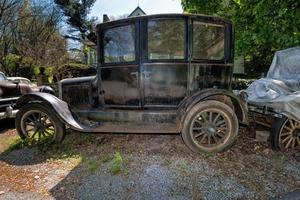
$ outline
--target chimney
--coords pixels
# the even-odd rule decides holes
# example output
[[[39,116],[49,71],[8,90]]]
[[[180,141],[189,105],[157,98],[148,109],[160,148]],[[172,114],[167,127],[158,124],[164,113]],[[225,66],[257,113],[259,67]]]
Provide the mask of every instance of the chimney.
[[[107,22],[111,21],[110,20],[107,14],[104,14],[103,17],[103,23]]]

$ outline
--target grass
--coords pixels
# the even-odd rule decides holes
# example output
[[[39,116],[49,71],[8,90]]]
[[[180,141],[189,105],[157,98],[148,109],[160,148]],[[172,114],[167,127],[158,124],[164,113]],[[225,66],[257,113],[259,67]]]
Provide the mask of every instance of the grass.
[[[100,168],[101,164],[101,160],[90,160],[89,162],[88,160],[87,167],[87,168],[91,173],[96,171]]]
[[[14,137],[13,137],[10,142],[8,147],[4,152],[4,154],[8,154],[15,150],[21,149],[25,147],[26,145],[27,147],[27,142],[23,140],[18,136]]]
[[[109,162],[108,166],[110,167],[108,168],[111,173],[115,175],[121,172],[123,167],[123,159],[121,153],[117,152],[112,156],[108,155],[104,155],[102,158],[85,161],[86,162],[87,170],[92,173],[96,171],[100,168],[102,164],[107,163]]]
[[[110,172],[115,175],[116,174],[120,173],[122,170],[123,164],[123,160],[122,155],[118,152],[117,151],[114,155],[113,160],[113,162],[110,168]]]

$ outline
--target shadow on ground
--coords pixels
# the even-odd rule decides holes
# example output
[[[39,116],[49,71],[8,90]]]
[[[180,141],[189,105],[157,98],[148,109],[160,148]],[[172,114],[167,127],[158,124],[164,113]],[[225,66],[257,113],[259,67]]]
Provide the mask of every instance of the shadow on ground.
[[[15,125],[15,120],[13,119],[3,119],[1,120],[0,121],[0,134],[3,133],[4,133],[9,130],[12,129],[14,129]]]
[[[236,144],[230,150],[220,154],[195,154],[185,147],[179,135],[86,135],[78,133],[69,134],[63,144],[40,148],[24,148],[0,155],[0,160],[8,165],[38,169],[41,178],[33,186],[40,189],[43,185],[45,191],[54,199],[204,199],[261,199],[274,198],[280,195],[300,188],[300,166],[299,153],[287,153],[273,152],[268,145],[255,143],[252,135],[242,132]]]

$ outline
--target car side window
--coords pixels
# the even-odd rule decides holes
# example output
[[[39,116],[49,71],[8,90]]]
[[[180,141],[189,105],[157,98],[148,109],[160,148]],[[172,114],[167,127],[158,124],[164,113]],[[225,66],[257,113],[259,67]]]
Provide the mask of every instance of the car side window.
[[[154,20],[150,20],[147,25],[148,29],[148,60],[167,59],[185,59],[185,21],[182,19],[156,19]]]
[[[193,21],[193,59],[199,59],[216,60],[220,60],[224,59],[224,54],[225,48],[224,50],[225,42],[225,28],[223,25],[213,24],[209,24],[197,21]]]
[[[105,31],[104,34],[103,42],[104,46],[104,62],[107,63],[115,63],[130,62],[135,61],[135,26],[133,23],[132,25],[128,25],[117,27],[112,28]]]

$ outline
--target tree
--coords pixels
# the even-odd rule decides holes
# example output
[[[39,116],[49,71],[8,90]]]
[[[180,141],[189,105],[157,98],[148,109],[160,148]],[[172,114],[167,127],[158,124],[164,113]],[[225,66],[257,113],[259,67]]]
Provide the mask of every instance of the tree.
[[[92,28],[93,23],[95,19],[93,18],[89,20],[87,17],[91,7],[92,7],[96,0],[54,0],[55,3],[60,7],[64,14],[67,18],[67,23],[74,29],[70,31],[71,33],[79,31],[79,37],[77,36],[72,35],[66,36],[68,38],[80,41],[86,39],[87,34],[89,34],[89,32]]]
[[[33,66],[58,66],[66,59],[67,55],[66,41],[59,33],[59,26],[62,16],[60,11],[56,6],[51,4],[48,0],[43,1],[27,0],[19,1],[21,0],[2,0],[0,3],[0,14],[1,18],[0,25],[0,69],[4,71],[7,75],[22,75],[21,72],[32,71]]]
[[[236,54],[245,56],[246,60],[246,70],[248,74],[256,76],[267,71],[271,63],[274,53],[279,50],[300,45],[300,14],[299,10],[300,4],[299,0],[255,0],[251,1],[245,0],[218,0],[214,1],[204,0],[182,0],[182,4],[185,12],[206,14],[224,17],[231,19],[235,25],[236,37]]]

